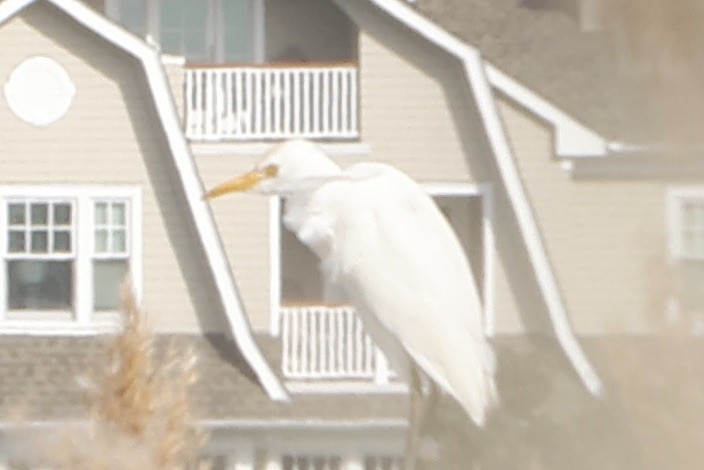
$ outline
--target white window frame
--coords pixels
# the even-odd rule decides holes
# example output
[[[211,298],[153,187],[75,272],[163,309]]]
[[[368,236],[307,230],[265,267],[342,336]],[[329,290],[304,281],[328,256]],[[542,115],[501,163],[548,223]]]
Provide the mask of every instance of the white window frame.
[[[704,261],[704,256],[694,256],[685,252],[683,244],[683,227],[684,223],[683,208],[685,203],[694,201],[699,202],[704,206],[704,187],[680,187],[678,188],[672,188],[668,191],[667,204],[667,223],[669,258],[671,265],[680,261]]]
[[[142,298],[143,247],[142,232],[142,200],[141,189],[136,186],[100,186],[28,185],[16,186],[0,186],[0,219],[3,225],[0,231],[0,252],[3,258],[0,267],[0,333],[39,334],[66,334],[97,333],[115,329],[119,324],[119,316],[113,311],[93,311],[93,261],[103,256],[94,254],[94,210],[95,202],[122,200],[128,203],[127,241],[129,272],[138,304]],[[73,226],[72,253],[62,258],[74,260],[74,286],[73,311],[13,311],[8,309],[7,287],[8,275],[6,266],[8,235],[7,213],[8,203],[14,201],[72,201],[73,208],[72,221]]]

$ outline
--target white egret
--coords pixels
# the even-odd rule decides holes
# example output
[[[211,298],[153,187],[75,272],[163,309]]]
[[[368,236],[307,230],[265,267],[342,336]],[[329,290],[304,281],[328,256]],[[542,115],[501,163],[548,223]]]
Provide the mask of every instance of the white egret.
[[[423,374],[431,379],[434,384],[453,396],[478,426],[484,426],[487,411],[497,402],[494,354],[483,334],[480,302],[472,272],[460,243],[451,227],[434,202],[418,184],[401,172],[385,164],[361,163],[342,170],[316,145],[301,139],[280,144],[252,170],[223,183],[205,194],[208,199],[234,191],[252,191],[267,195],[278,195],[285,200],[284,225],[319,257],[323,274],[327,280],[340,286],[360,316],[366,330],[387,356],[395,369],[409,384],[411,392],[410,447],[418,443],[415,435],[426,408],[422,401]]]

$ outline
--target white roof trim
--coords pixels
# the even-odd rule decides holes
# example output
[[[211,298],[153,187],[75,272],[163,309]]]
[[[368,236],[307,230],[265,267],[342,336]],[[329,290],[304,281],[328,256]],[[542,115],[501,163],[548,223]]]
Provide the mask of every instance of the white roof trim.
[[[77,0],[41,0],[54,5],[84,27],[137,58],[141,61],[174,162],[192,215],[195,221],[197,231],[218,289],[232,334],[241,352],[270,398],[277,401],[289,400],[287,393],[263,356],[252,336],[248,322],[244,315],[242,305],[208,204],[202,200],[204,190],[179,121],[176,109],[159,54],[154,48]],[[27,7],[39,0],[6,0],[0,4],[0,26]]]
[[[605,139],[568,115],[545,99],[507,75],[491,64],[485,61],[485,67],[486,75],[492,86],[539,118],[551,124],[555,130],[555,151],[558,156],[565,157],[584,157],[605,156],[607,152],[607,143]]]
[[[534,215],[529,204],[527,194],[523,185],[498,112],[483,60],[478,50],[462,42],[443,29],[433,23],[399,0],[368,0],[390,16],[413,30],[422,37],[458,58],[464,65],[468,83],[486,127],[487,136],[497,162],[500,175],[507,190],[510,202],[515,211],[519,227],[526,244],[529,257],[535,271],[538,283],[547,305],[550,318],[557,339],[574,368],[589,391],[595,395],[600,395],[603,389],[602,383],[578,342],[571,328],[565,305],[554,274]]]
[[[299,419],[275,419],[206,419],[197,421],[198,425],[206,428],[219,429],[255,430],[264,429],[297,429],[320,430],[368,430],[372,429],[393,430],[405,430],[408,426],[408,421],[404,419],[364,419],[355,421],[331,419],[327,420],[303,418]],[[81,427],[88,425],[88,421],[72,419],[64,421],[58,420],[45,421],[13,422],[0,422],[0,433],[10,431],[23,430],[51,430],[58,427],[65,428],[71,426]]]

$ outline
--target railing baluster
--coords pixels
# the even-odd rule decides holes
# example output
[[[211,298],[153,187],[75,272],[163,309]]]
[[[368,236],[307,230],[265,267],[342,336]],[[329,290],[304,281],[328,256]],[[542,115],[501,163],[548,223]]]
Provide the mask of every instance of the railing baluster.
[[[216,110],[214,127],[217,133],[213,137],[224,135],[226,121],[224,112],[225,106],[224,83],[223,85],[224,73],[214,73],[214,85],[215,107]]]
[[[293,79],[293,73],[288,70],[284,70],[282,73],[284,89],[284,98],[283,102],[284,110],[284,120],[283,124],[282,135],[287,137],[293,135],[292,128],[292,102],[291,83]]]
[[[291,354],[291,372],[296,375],[300,374],[300,338],[301,338],[298,312],[295,310],[288,310],[285,314],[290,317],[291,327],[291,346],[290,350]]]
[[[310,376],[311,371],[309,366],[308,355],[309,342],[308,337],[308,315],[306,310],[300,310],[301,330],[301,365],[300,372],[305,375]]]
[[[362,328],[361,322],[357,316],[355,319],[355,370],[361,375],[363,375],[362,366],[363,343]]]
[[[318,317],[318,309],[310,309],[310,319],[311,323],[310,328],[311,339],[310,343],[311,351],[310,355],[311,359],[311,371],[314,377],[317,377],[319,372],[318,367],[319,358],[320,354],[320,342],[319,340],[317,323],[319,318]]]
[[[246,71],[239,69],[235,69],[235,86],[235,99],[235,105],[233,106],[234,110],[232,119],[233,129],[230,131],[232,136],[239,136],[244,134],[244,116],[245,116],[243,99],[245,86],[244,84]]]
[[[339,122],[340,122],[339,116],[340,104],[340,90],[341,86],[340,75],[341,71],[338,69],[331,69],[332,81],[332,91],[333,95],[331,112],[332,116],[331,134],[335,136],[340,134]]]
[[[347,365],[346,371],[351,377],[353,370],[353,362],[352,364],[353,356],[353,346],[354,322],[354,318],[351,311],[347,311],[346,315],[346,367]]]
[[[234,80],[233,79],[238,70],[229,70],[224,72],[225,84],[224,97],[225,95],[224,106],[226,115],[223,123],[224,130],[222,136],[230,139],[234,134],[235,115],[236,115],[234,108],[237,104],[237,100],[234,98],[233,85]]]
[[[336,368],[338,375],[344,375],[345,371],[344,351],[345,351],[345,308],[339,308],[335,310],[335,318],[337,322],[337,342],[336,346],[337,350],[337,368]]]
[[[299,70],[294,70],[292,73],[294,95],[293,112],[293,122],[292,135],[300,135],[301,133],[301,73],[303,73]]]
[[[348,111],[349,89],[349,75],[348,71],[344,69],[340,71],[340,77],[341,81],[340,86],[341,127],[341,134],[346,135],[349,131],[349,118]]]
[[[335,310],[330,310],[327,315],[328,321],[328,326],[327,330],[328,336],[328,358],[327,369],[330,375],[334,375],[336,370],[335,366],[337,340],[337,334],[336,323],[337,316]]]
[[[185,70],[185,82],[184,105],[184,110],[185,114],[184,118],[185,124],[185,129],[187,136],[192,137],[193,135],[193,118],[194,114],[193,91],[193,80],[194,70]]]
[[[319,133],[320,127],[320,97],[321,93],[320,86],[320,71],[315,69],[312,73],[313,77],[313,94],[312,98],[313,114],[313,120],[311,133],[311,137],[315,136]]]
[[[327,338],[325,334],[325,328],[327,316],[324,309],[320,309],[318,312],[319,318],[319,343],[320,347],[319,364],[319,370],[322,376],[327,375],[328,370],[327,365],[328,349],[328,345]]]
[[[330,131],[330,123],[331,93],[330,76],[329,69],[322,69],[321,72],[323,80],[323,96],[322,119],[322,126],[317,130],[323,134],[328,134]]]
[[[255,86],[255,100],[253,104],[256,116],[255,121],[255,130],[252,136],[261,136],[263,133],[262,119],[263,109],[265,105],[262,95],[262,73],[258,70],[252,70],[252,76]]]
[[[312,98],[310,78],[310,73],[304,73],[303,78],[303,120],[304,128],[302,132],[306,137],[310,133],[311,125],[311,102]]]
[[[372,362],[373,354],[373,349],[372,342],[369,336],[366,333],[364,336],[364,371],[365,375],[373,375],[374,373]]]
[[[359,125],[357,112],[358,108],[358,100],[357,96],[358,88],[358,73],[351,73],[350,76],[351,77],[350,84],[350,97],[349,101],[350,109],[350,126],[352,131],[350,135],[354,136],[358,135],[359,129]]]
[[[282,343],[282,372],[285,376],[291,374],[291,360],[293,356],[291,346],[292,335],[290,330],[291,316],[282,308],[281,315],[282,329],[281,333]]]
[[[196,116],[196,133],[199,138],[203,138],[204,131],[203,127],[205,112],[203,104],[203,71],[196,71],[195,77],[196,81],[195,99],[196,105],[195,104]]]

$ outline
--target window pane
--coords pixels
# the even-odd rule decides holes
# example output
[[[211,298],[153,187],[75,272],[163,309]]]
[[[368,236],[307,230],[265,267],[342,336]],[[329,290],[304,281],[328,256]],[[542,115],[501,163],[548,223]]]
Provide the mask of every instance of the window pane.
[[[123,260],[112,260],[108,261],[94,261],[94,310],[111,310],[119,308],[120,304],[119,291],[120,285],[127,272],[127,261]]]
[[[73,286],[72,261],[37,261],[15,260],[7,262],[8,276],[8,305],[10,309],[58,309],[63,310],[72,308]]]
[[[31,225],[46,225],[48,221],[48,204],[44,203],[36,203],[31,205]]]
[[[95,231],[95,253],[106,253],[108,250],[108,231],[103,229]]]
[[[48,231],[31,231],[31,247],[30,251],[33,253],[46,253],[48,250]]]
[[[56,225],[69,225],[71,222],[71,205],[66,203],[58,203],[53,206],[54,215],[53,213],[53,223]]]
[[[182,26],[181,20],[184,0],[161,0],[160,19],[162,28],[171,30],[178,29],[180,30]],[[205,1],[204,6],[205,8]]]
[[[126,28],[140,36],[143,36],[146,32],[146,0],[121,0],[119,4],[119,20]]]
[[[10,253],[25,252],[25,231],[9,231],[9,243],[8,250]]]
[[[192,61],[204,61],[207,59],[206,48],[206,40],[204,31],[197,30],[195,31],[190,31],[184,34],[184,51],[181,52]]]
[[[126,219],[126,210],[125,203],[112,203],[112,214],[111,223],[114,225],[120,225],[124,226]]]
[[[112,240],[111,253],[124,253],[126,250],[126,234],[124,230],[114,230],[112,234]]]
[[[9,224],[18,225],[25,224],[25,207],[26,207],[24,203],[13,203],[9,205],[8,212],[8,216]]]
[[[160,44],[163,52],[172,54],[183,55],[190,60],[203,60],[207,58],[206,36],[207,32],[206,27],[209,3],[201,0],[161,0],[160,5],[161,22],[160,27]]]
[[[101,203],[95,203],[95,224],[107,224],[107,203]]]
[[[67,253],[71,251],[70,232],[66,231],[54,231],[53,251],[56,252],[63,253]]]
[[[225,30],[224,44],[225,52],[225,60],[229,62],[250,62],[254,60],[253,47],[253,32],[254,20],[253,15],[252,0],[224,0],[224,15],[223,22]]]

